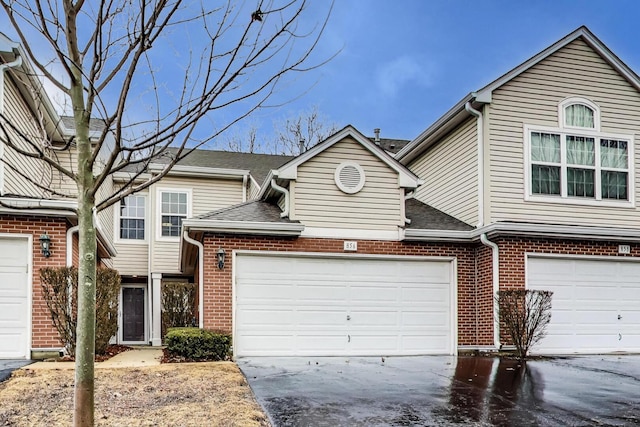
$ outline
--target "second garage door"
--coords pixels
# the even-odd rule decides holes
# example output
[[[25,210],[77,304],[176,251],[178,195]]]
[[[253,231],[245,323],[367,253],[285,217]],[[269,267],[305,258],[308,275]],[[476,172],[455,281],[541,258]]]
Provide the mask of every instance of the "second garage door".
[[[0,358],[27,358],[29,335],[29,303],[28,297],[29,293],[28,278],[28,240],[21,238],[4,238],[0,239]]]
[[[236,256],[235,269],[235,289],[234,346],[237,356],[294,356],[452,354],[455,347],[455,308],[454,263],[451,259],[388,258],[364,258],[309,255],[285,255],[250,253],[241,253]]]
[[[577,353],[640,352],[640,263],[636,262],[603,259],[534,257],[530,256],[527,265],[527,285],[529,289],[543,289],[553,291],[551,321],[548,327],[548,334],[533,350],[538,353],[558,354]]]

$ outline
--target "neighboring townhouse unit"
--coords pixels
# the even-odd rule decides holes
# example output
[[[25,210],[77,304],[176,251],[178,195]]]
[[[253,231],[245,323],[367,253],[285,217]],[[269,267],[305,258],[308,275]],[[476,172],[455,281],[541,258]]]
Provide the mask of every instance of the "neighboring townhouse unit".
[[[34,151],[22,135],[48,153],[66,146],[74,131],[66,126],[69,122],[58,116],[43,88],[29,64],[21,47],[0,33],[0,124],[0,236],[0,358],[28,358],[32,349],[47,350],[60,348],[60,343],[42,296],[39,270],[43,267],[55,267],[71,265],[77,257],[77,217],[72,211],[77,207],[75,184],[49,165],[21,155],[5,143],[9,137],[21,150]],[[112,244],[112,210],[107,209],[98,215],[96,222],[98,234],[98,256],[101,265],[110,266],[115,250]],[[67,167],[76,161],[75,145],[70,144],[67,149],[56,151],[60,164]],[[50,254],[45,255],[41,249],[41,235],[50,238]],[[106,183],[103,191],[109,191],[110,183]]]

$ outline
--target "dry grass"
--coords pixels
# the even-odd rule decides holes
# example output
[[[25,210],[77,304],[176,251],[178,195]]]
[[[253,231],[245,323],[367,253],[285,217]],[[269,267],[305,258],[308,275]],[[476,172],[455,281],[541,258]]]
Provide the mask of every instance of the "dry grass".
[[[165,364],[156,367],[109,369],[96,369],[96,426],[269,426],[268,421],[256,402],[246,381],[236,365],[230,362],[212,362],[206,363]],[[74,372],[70,370],[26,370],[17,370],[12,378],[0,385],[0,426],[69,426],[72,422]]]

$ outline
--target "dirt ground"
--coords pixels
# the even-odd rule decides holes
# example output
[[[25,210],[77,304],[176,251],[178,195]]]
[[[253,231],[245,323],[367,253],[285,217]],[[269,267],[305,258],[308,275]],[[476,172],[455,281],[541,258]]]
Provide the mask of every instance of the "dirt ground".
[[[166,364],[154,367],[109,369],[96,369],[96,401],[95,420],[97,426],[269,426],[267,419],[255,399],[246,381],[236,365],[230,362],[207,362],[201,363]],[[10,379],[0,384],[0,426],[68,426],[72,424],[74,371],[70,370],[25,370],[17,370]]]

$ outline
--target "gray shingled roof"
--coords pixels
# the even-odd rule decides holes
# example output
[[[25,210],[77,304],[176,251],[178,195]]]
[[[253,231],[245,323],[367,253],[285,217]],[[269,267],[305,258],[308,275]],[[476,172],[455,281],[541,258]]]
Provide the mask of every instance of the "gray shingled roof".
[[[265,222],[270,223],[299,223],[299,221],[292,221],[288,218],[282,218],[280,215],[281,211],[279,207],[268,202],[258,200],[254,200],[211,212],[197,217],[199,219],[227,221]]]
[[[101,131],[104,129],[105,125],[103,120],[99,119],[92,118],[90,121],[90,131]],[[70,130],[75,130],[75,125],[74,118],[69,116],[61,116],[61,120],[66,128]]]
[[[379,143],[380,144],[376,143],[376,142],[374,137],[369,137],[367,138],[375,144],[378,145],[386,151],[394,154],[398,152],[411,141],[408,140],[384,138],[380,138]]]
[[[441,211],[419,201],[415,199],[407,199],[405,206],[405,213],[407,218],[411,219],[411,223],[407,225],[407,229],[451,230],[454,231],[467,231],[475,228]]]
[[[261,185],[264,180],[272,169],[276,169],[287,162],[291,160],[294,156],[289,156],[262,154],[196,149],[177,164],[184,166],[205,167],[229,169],[249,170],[254,179]],[[153,162],[158,163],[169,163],[169,157],[165,158],[160,157]],[[177,148],[169,148],[167,152],[172,153],[177,152]]]

